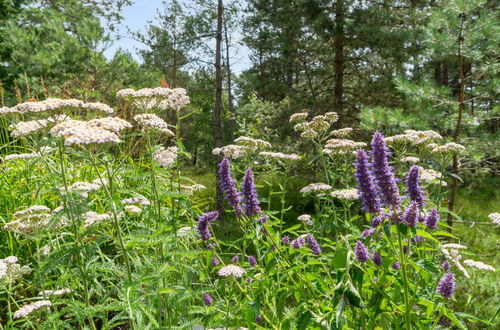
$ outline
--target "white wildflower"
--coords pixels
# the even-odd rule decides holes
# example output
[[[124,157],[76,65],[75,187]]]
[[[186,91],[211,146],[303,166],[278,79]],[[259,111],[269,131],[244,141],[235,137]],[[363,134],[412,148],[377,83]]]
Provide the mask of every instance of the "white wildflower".
[[[359,193],[357,189],[341,189],[343,190],[339,190],[333,191],[329,194],[333,197],[346,200],[355,200],[359,198]]]
[[[479,261],[476,261],[468,259],[463,261],[464,264],[470,267],[475,268],[480,270],[491,271],[495,272],[495,268],[489,265]]]
[[[50,213],[51,210],[47,207],[38,205],[35,205],[23,210],[15,212],[13,216],[15,220],[7,223],[4,226],[5,229],[9,231],[20,233],[26,236],[35,236],[48,227],[50,223],[52,217]]]
[[[498,226],[500,226],[500,213],[494,212],[496,213],[492,213],[488,215],[488,217],[492,222],[494,224]]]
[[[151,205],[150,201],[144,197],[139,195],[139,196],[134,197],[132,198],[124,199],[120,202],[125,205],[136,205],[147,206]]]
[[[145,114],[140,114],[133,116],[134,120],[138,122],[142,127],[144,131],[155,130],[164,133],[169,136],[174,136],[175,134],[168,128],[168,124],[162,119],[155,114],[147,113]]]
[[[20,278],[25,274],[29,273],[32,270],[27,266],[21,266],[18,262],[18,258],[14,256],[9,256],[4,259],[0,259],[0,286],[4,284],[8,284]]]
[[[50,133],[56,137],[63,137],[65,140],[64,144],[67,146],[74,145],[100,144],[109,142],[116,143],[121,142],[118,135],[111,131],[94,125],[84,121],[70,120],[58,124],[51,129]]]
[[[422,144],[429,142],[433,140],[442,139],[442,136],[438,133],[434,131],[430,130],[423,131],[409,130],[405,130],[405,134],[408,135],[409,139],[413,145],[417,145]]]
[[[337,113],[335,112],[328,112],[323,116],[325,116],[327,121],[331,123],[333,123],[337,121],[338,119],[339,118]]]
[[[84,221],[84,227],[87,228],[95,224],[100,223],[104,221],[112,219],[110,214],[100,214],[93,211],[89,211],[82,214],[82,217]]]
[[[118,117],[105,117],[103,118],[93,119],[88,122],[89,126],[94,126],[105,129],[111,131],[115,133],[118,133],[127,128],[131,128],[133,126],[128,122]]]
[[[138,207],[135,205],[125,205],[124,208],[128,213],[133,214],[138,214],[142,213],[142,209]]]
[[[11,136],[15,138],[22,136],[26,136],[34,132],[38,131],[47,127],[48,123],[49,122],[45,119],[41,119],[37,120],[33,120],[29,121],[19,122],[9,125],[8,129],[11,131]]]
[[[52,296],[59,296],[72,292],[72,290],[68,288],[63,288],[65,289],[53,290],[44,290],[40,292],[39,292],[38,296],[48,298]]]
[[[259,155],[264,157],[276,159],[291,160],[300,160],[300,156],[299,156],[296,154],[286,154],[279,152],[260,152]]]
[[[308,113],[306,112],[299,112],[301,113],[296,113],[292,114],[289,118],[289,122],[293,123],[296,122],[300,122],[306,119],[308,115]]]
[[[448,251],[445,247],[444,249],[442,244],[441,249],[441,251],[445,257],[451,261],[462,273],[466,278],[470,278],[470,276],[467,271],[459,261],[463,258],[462,257],[456,249],[452,249]]]
[[[19,113],[19,111],[13,108],[7,107],[0,107],[0,115],[14,113]]]
[[[408,156],[406,157],[401,158],[401,162],[412,163],[414,164],[419,162],[421,160],[417,157]]]
[[[202,190],[207,188],[203,185],[199,184],[195,184],[193,185],[182,185],[181,188],[184,191],[188,194],[192,194],[196,191]]]
[[[271,144],[268,142],[261,139],[254,139],[249,137],[241,136],[234,140],[236,143],[255,148],[270,148]]]
[[[247,147],[243,146],[230,144],[225,146],[221,148],[216,148],[212,150],[212,154],[217,155],[223,155],[223,156],[228,158],[235,159],[239,158],[244,155],[247,151]]]
[[[167,167],[173,164],[177,158],[178,154],[178,148],[174,146],[166,148],[162,147],[161,147],[153,153],[153,160],[157,162],[160,166]]]
[[[37,153],[24,153],[20,154],[11,154],[4,157],[4,161],[9,161],[19,159],[27,159],[40,157],[41,156]]]
[[[460,250],[461,249],[467,249],[467,247],[460,244],[452,243],[446,243],[448,244],[443,244],[442,243],[441,248],[448,249]]]
[[[301,193],[305,194],[311,192],[321,191],[330,190],[331,188],[331,186],[323,183],[312,183],[305,187],[300,190]]]
[[[246,271],[245,269],[236,265],[228,265],[223,267],[218,271],[218,275],[221,276],[225,277],[232,276],[238,278],[240,278]]]
[[[465,150],[465,147],[462,145],[452,142],[448,143],[447,143],[441,146],[438,146],[432,149],[432,152],[435,153],[459,153]]]
[[[350,134],[353,130],[353,128],[348,127],[346,128],[345,128],[334,130],[330,132],[330,136],[340,137],[344,137]]]
[[[82,108],[91,110],[95,110],[106,113],[110,114],[114,112],[113,108],[112,108],[106,104],[97,102],[92,102],[94,103],[84,103],[82,106]]]
[[[17,319],[26,317],[27,316],[37,310],[44,307],[48,307],[52,306],[52,303],[48,300],[42,300],[29,304],[25,305],[18,309],[13,315],[13,319]]]
[[[441,186],[445,186],[448,184],[447,183],[441,180],[442,176],[443,175],[439,172],[431,169],[423,169],[425,168],[419,166],[420,178],[420,180],[424,183],[435,183],[443,185]],[[439,179],[439,181],[435,181]]]
[[[68,192],[76,194],[83,198],[87,198],[88,197],[88,193],[95,191],[101,188],[101,185],[93,182],[94,183],[82,182],[76,182],[68,186]],[[64,193],[65,192],[65,188],[61,186],[60,190]]]
[[[14,108],[22,114],[30,112],[34,113],[58,109],[63,108],[77,108],[82,107],[83,103],[82,101],[74,99],[67,99],[49,98],[42,101],[26,102],[16,105]]]
[[[366,143],[362,142],[358,142],[347,139],[331,139],[326,142],[325,147],[327,149],[332,149],[333,152],[342,154],[345,153],[350,153],[350,152],[361,148],[366,147]]]

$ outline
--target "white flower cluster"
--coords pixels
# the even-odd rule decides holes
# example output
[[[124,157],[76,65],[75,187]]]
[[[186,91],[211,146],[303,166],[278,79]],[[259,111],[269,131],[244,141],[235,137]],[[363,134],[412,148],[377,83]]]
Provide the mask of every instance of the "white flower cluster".
[[[421,160],[417,157],[408,156],[406,157],[401,158],[401,162],[409,163],[413,163],[414,164],[419,162]]]
[[[53,290],[44,290],[40,292],[39,292],[38,296],[48,298],[52,296],[59,296],[72,292],[72,290],[68,288],[63,288],[65,289]]]
[[[453,263],[463,274],[466,278],[470,278],[470,276],[467,271],[460,262],[461,258],[462,260],[462,255],[460,255],[458,249],[457,249],[452,246],[463,248],[461,249],[466,248],[461,245],[457,244],[443,244],[445,245],[441,245],[441,251],[445,257]],[[449,248],[450,250],[446,249]]]
[[[40,154],[36,153],[24,153],[20,154],[11,154],[4,157],[4,161],[16,160],[17,159],[27,159],[40,157]]]
[[[9,231],[20,233],[26,236],[34,236],[47,228],[49,224],[51,219],[50,208],[43,206],[35,205],[23,210],[15,212],[13,216],[15,220],[5,224],[4,228]],[[57,224],[62,226],[62,223]]]
[[[301,137],[306,138],[314,138],[318,136],[320,132],[326,131],[330,126],[330,125],[338,120],[338,115],[334,112],[328,112],[323,115],[319,115],[314,117],[311,121],[307,122],[300,122],[294,126],[294,131],[302,131]],[[301,118],[296,116],[293,121],[300,121],[295,119]]]
[[[259,155],[268,158],[286,160],[300,160],[300,156],[296,154],[286,154],[279,152],[260,152]]]
[[[418,145],[423,144],[430,142],[434,140],[442,139],[442,136],[438,133],[434,131],[430,130],[423,131],[409,130],[405,130],[405,134],[401,134],[393,136],[387,137],[385,139],[386,142],[390,144],[393,143],[404,143],[408,142],[414,145]]]
[[[500,213],[495,212],[488,215],[488,217],[492,222],[495,225],[500,226]]]
[[[447,186],[447,184],[445,181],[441,181],[442,175],[440,172],[430,169],[426,169],[422,167],[419,166],[420,178],[420,180],[424,183],[432,183],[439,184],[443,186]],[[435,181],[438,180],[439,178],[439,181]]]
[[[94,110],[110,114],[114,112],[113,108],[112,108],[106,104],[98,102],[93,102],[89,103],[86,103],[82,104],[82,108],[92,110]]]
[[[173,164],[177,158],[178,154],[178,149],[175,145],[166,149],[164,147],[160,147],[158,150],[154,151],[152,156],[153,160],[157,162],[160,166],[167,167]]]
[[[68,192],[77,194],[79,196],[83,198],[87,198],[89,193],[97,190],[101,188],[104,183],[105,186],[108,182],[107,179],[96,179],[90,183],[88,182],[76,182],[68,186]],[[62,187],[60,189],[63,194],[66,188]]]
[[[182,227],[178,229],[177,234],[177,235],[182,237],[192,235],[190,234],[194,234],[195,230],[194,232],[193,228],[189,227],[185,226],[187,227]]]
[[[495,272],[496,270],[495,268],[489,265],[479,261],[476,261],[469,259],[463,261],[464,264],[470,267],[475,268],[479,270],[491,271]]]
[[[18,258],[14,256],[10,256],[4,259],[0,259],[0,285],[8,284],[11,283],[17,279],[30,272],[32,270],[27,266],[22,266],[18,264]]]
[[[9,125],[8,129],[11,131],[11,136],[15,138],[22,136],[25,136],[42,129],[46,128],[49,122],[45,119],[40,119],[38,120],[34,120],[22,122],[19,122]]]
[[[133,125],[128,122],[118,117],[106,117],[102,118],[99,118],[88,121],[88,125],[97,127],[111,131],[115,133],[118,133],[127,128],[131,128],[132,126]]]
[[[463,245],[455,243],[446,243],[448,244],[443,244],[442,243],[441,248],[448,249],[452,249],[456,250],[467,249],[467,247]]]
[[[129,126],[124,124],[125,121],[118,118],[108,118],[108,120],[100,120],[102,121],[94,120],[88,121],[71,120],[60,123],[53,127],[50,131],[51,134],[56,137],[61,137],[65,139],[64,143],[66,146],[75,145],[99,144],[108,142],[117,143],[121,142],[117,132],[122,129]],[[113,131],[102,127],[104,126],[111,127]]]
[[[0,107],[0,115],[12,113],[18,113],[20,112],[16,110],[16,109],[8,107]]]
[[[133,116],[134,120],[138,122],[142,126],[144,131],[152,130],[156,130],[166,134],[169,136],[174,136],[175,134],[168,128],[168,124],[162,119],[158,116],[154,114],[147,113],[145,114],[140,114]]]
[[[183,191],[190,195],[192,195],[194,192],[205,189],[207,188],[203,185],[199,184],[196,184],[192,185],[182,185],[181,188]]]
[[[228,265],[223,267],[218,271],[218,275],[220,276],[227,277],[232,276],[238,278],[240,278],[246,271],[245,269],[236,265]]]
[[[68,99],[48,98],[48,99],[41,101],[28,102],[20,103],[13,108],[23,114],[30,112],[34,113],[58,109],[63,108],[78,108],[83,106],[84,102],[80,100],[74,99]]]
[[[353,130],[353,128],[348,127],[346,128],[345,128],[334,130],[330,132],[330,136],[340,137],[344,137],[350,134]]]
[[[351,153],[356,150],[361,148],[366,147],[366,143],[362,142],[358,142],[347,139],[331,139],[326,142],[325,146],[325,150],[323,150],[323,152],[329,154],[328,150],[329,150],[334,153],[339,154],[346,154]]]
[[[15,319],[23,318],[27,316],[35,311],[40,309],[44,307],[48,307],[52,306],[52,303],[48,300],[42,300],[29,304],[27,304],[23,306],[16,311],[14,312],[13,317]]]
[[[291,123],[300,122],[304,121],[307,117],[308,116],[308,112],[298,112],[300,113],[295,113],[290,116],[289,118],[289,122]]]
[[[302,214],[296,219],[303,222],[308,225],[312,225],[315,223],[312,220],[310,215],[308,214]]]
[[[131,214],[138,214],[142,213],[142,209],[135,205],[125,205],[124,207],[125,211],[126,211]]]
[[[340,190],[333,191],[329,194],[333,197],[346,200],[355,200],[359,198],[359,193],[357,189],[342,189]]]
[[[144,107],[146,109],[158,108],[159,109],[166,109],[171,108],[177,111],[185,105],[189,104],[190,101],[185,89],[181,88],[176,88],[172,89],[163,87],[158,87],[156,88],[145,88],[137,90],[129,89],[123,89],[117,92],[117,96],[123,98],[141,99],[150,98],[155,98],[158,100],[150,100],[145,104],[136,102],[136,105]]]
[[[151,205],[150,201],[144,197],[139,195],[139,196],[134,197],[126,199],[124,199],[120,202],[125,205],[136,205],[147,206]]]
[[[432,152],[435,153],[441,153],[439,154],[448,153],[459,153],[465,150],[465,148],[463,145],[452,142],[451,142],[440,146],[438,146],[432,149]]]
[[[230,144],[225,146],[221,148],[215,148],[212,150],[212,154],[217,155],[223,155],[223,156],[228,158],[235,159],[239,158],[244,155],[247,151],[247,148],[244,146]]]
[[[270,148],[271,144],[268,142],[264,140],[260,139],[255,139],[248,137],[244,136],[240,136],[233,141],[237,143],[238,144],[244,145],[246,146],[256,148]]]
[[[312,183],[305,187],[300,190],[301,193],[304,194],[311,192],[321,191],[330,190],[332,187],[329,185],[322,183]]]
[[[111,219],[111,215],[109,214],[100,214],[93,211],[88,211],[82,214],[82,218],[84,221],[84,227],[87,228],[94,225]]]

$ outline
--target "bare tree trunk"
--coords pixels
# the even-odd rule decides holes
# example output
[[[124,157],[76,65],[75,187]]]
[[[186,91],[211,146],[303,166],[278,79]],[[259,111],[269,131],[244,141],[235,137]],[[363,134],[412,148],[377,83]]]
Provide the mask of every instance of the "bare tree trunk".
[[[334,97],[334,109],[338,112],[342,112],[343,108],[343,98],[344,88],[343,84],[345,63],[344,48],[344,11],[343,0],[337,0],[335,7],[335,11],[336,31],[334,40],[335,54],[335,74]]]
[[[453,135],[453,141],[457,142],[459,136],[461,131],[461,126],[462,118],[465,107],[464,97],[465,91],[464,66],[463,62],[462,49],[463,37],[462,32],[465,19],[465,15],[461,14],[461,20],[462,20],[459,32],[458,41],[458,61],[459,83],[460,85],[458,97],[458,116],[455,128]],[[458,157],[456,152],[453,156],[452,165],[452,172],[454,175],[451,181],[450,193],[448,205],[448,210],[450,211],[447,216],[447,224],[450,228],[449,229],[450,233],[452,228],[453,222],[453,215],[450,213],[453,212],[456,199],[457,192],[458,186]]]
[[[230,63],[230,57],[228,32],[226,20],[224,20],[225,43],[226,53],[226,59],[227,79],[227,83],[228,105],[228,110],[230,118],[229,123],[229,137],[231,144],[234,140],[235,122],[235,117],[233,105],[232,87],[232,83]]]
[[[219,148],[222,147],[222,127],[221,123],[222,101],[222,78],[221,55],[222,31],[223,5],[222,0],[218,0],[217,13],[216,47],[215,62],[215,84],[216,82],[215,91],[216,89],[215,96],[214,123],[215,148]],[[218,183],[219,181],[217,167],[216,168],[217,204],[217,209],[220,213],[220,217],[223,217],[223,197],[222,192]],[[218,162],[219,158],[215,161]]]

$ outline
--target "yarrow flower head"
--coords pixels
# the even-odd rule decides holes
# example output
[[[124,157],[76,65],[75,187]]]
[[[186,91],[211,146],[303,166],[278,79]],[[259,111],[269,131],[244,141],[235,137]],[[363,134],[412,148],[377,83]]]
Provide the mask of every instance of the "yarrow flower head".
[[[364,150],[359,150],[356,155],[356,161],[355,165],[356,169],[356,177],[358,184],[359,193],[362,199],[362,204],[363,208],[366,212],[373,213],[379,213],[381,209],[379,200],[377,194],[377,190],[370,168],[367,155]]]
[[[240,216],[242,212],[240,204],[240,197],[236,187],[236,183],[232,177],[230,167],[230,163],[228,159],[224,158],[218,165],[218,177],[220,190],[224,193],[226,198],[231,206],[234,208],[236,216]]]
[[[256,188],[254,182],[254,178],[253,171],[249,167],[245,173],[245,174],[241,189],[243,193],[243,200],[245,207],[245,214],[247,217],[251,217],[257,214],[261,211],[257,197],[257,193]]]
[[[447,299],[451,298],[455,290],[455,279],[453,273],[449,272],[444,275],[443,276],[440,280],[436,289],[436,292],[442,296],[446,299]]]
[[[388,206],[394,207],[399,205],[400,201],[399,192],[397,181],[393,172],[393,168],[390,166],[388,161],[389,153],[386,143],[383,136],[380,132],[375,132],[371,143],[372,151],[372,170],[379,189],[379,194],[383,202]]]
[[[243,146],[230,144],[225,146],[221,148],[216,148],[212,150],[212,154],[217,155],[222,155],[227,158],[236,159],[242,157],[246,152],[247,154],[248,148],[245,146]]]
[[[157,162],[160,166],[167,167],[173,164],[177,158],[178,154],[178,149],[176,146],[172,146],[165,149],[164,147],[160,147],[158,150],[154,151],[152,156],[153,160]]]
[[[475,268],[479,270],[482,270],[495,272],[496,269],[493,267],[480,261],[476,261],[468,259],[463,261],[464,264],[470,267]]]
[[[143,131],[157,131],[165,134],[171,137],[175,135],[168,127],[168,124],[162,119],[155,114],[147,113],[145,114],[139,114],[134,116],[133,119],[137,122],[142,126]]]
[[[223,267],[218,271],[218,275],[223,277],[227,277],[232,276],[237,278],[241,278],[244,273],[246,273],[245,269],[236,265],[228,265]]]
[[[363,263],[367,261],[368,259],[368,251],[366,247],[362,242],[358,240],[356,243],[355,248],[355,255],[358,261],[362,262]]]
[[[499,226],[500,226],[500,213],[495,212],[488,215],[488,217],[492,222],[494,225]]]
[[[420,170],[419,166],[412,166],[409,171],[407,175],[405,183],[407,188],[406,193],[411,201],[413,201],[417,203],[419,207],[422,207],[425,203],[422,191],[420,187]]]
[[[250,147],[254,149],[261,148],[270,148],[271,144],[268,142],[261,139],[256,139],[244,136],[240,136],[234,140],[235,143],[243,145]]]
[[[331,188],[331,186],[323,183],[312,183],[305,187],[300,190],[301,193],[306,194],[312,192],[323,191],[332,189]]]
[[[260,152],[259,155],[263,157],[281,160],[300,160],[300,156],[299,156],[295,154],[286,154],[278,152]]]
[[[198,226],[197,228],[200,235],[200,238],[204,241],[210,239],[211,235],[209,228],[209,224],[217,219],[219,215],[219,211],[212,211],[206,213],[202,215],[198,218]]]
[[[33,303],[27,304],[18,309],[13,315],[13,319],[17,319],[26,317],[27,316],[35,311],[40,309],[44,307],[48,307],[52,306],[52,303],[48,300],[41,300]]]
[[[333,197],[335,197],[342,200],[355,200],[359,198],[360,196],[357,189],[341,189],[343,190],[339,190],[333,191],[329,194]]]

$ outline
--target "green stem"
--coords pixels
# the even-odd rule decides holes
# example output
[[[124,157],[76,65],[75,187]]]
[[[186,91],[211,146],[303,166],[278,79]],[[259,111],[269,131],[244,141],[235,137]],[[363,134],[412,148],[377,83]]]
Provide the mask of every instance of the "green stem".
[[[406,267],[407,268],[405,253],[404,255],[400,229],[399,228],[399,224],[396,224],[398,239],[399,250],[403,277],[404,290],[405,310],[406,329],[411,330],[410,309],[410,304],[408,290],[408,283]]]

